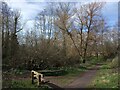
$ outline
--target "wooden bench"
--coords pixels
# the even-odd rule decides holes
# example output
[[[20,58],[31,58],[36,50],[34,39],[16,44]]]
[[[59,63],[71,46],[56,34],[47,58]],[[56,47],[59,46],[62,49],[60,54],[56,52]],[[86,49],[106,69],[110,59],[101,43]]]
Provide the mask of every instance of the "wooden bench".
[[[32,84],[34,84],[34,80],[37,79],[37,83],[38,87],[41,83],[46,83],[50,81],[45,81],[44,77],[43,79],[43,74],[37,72],[33,70],[32,69],[31,74]]]

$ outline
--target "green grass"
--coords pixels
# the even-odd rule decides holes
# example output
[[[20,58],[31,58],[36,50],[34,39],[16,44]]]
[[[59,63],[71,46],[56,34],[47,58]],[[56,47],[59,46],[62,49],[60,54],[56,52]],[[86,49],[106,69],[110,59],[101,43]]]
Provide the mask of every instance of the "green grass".
[[[36,88],[36,86],[31,83],[31,80],[12,80],[12,88]]]
[[[107,63],[105,64],[100,67],[102,69],[107,69],[118,68],[118,57],[115,57],[113,60],[105,62]]]
[[[118,88],[118,72],[113,72],[113,70],[111,69],[103,69],[99,70],[99,71],[97,75],[90,85],[89,86],[89,87],[98,88]],[[120,79],[120,74],[119,77]]]
[[[108,64],[103,64],[105,65],[100,66],[100,69],[110,69],[112,67]]]
[[[104,63],[105,61],[104,57],[98,56],[100,57],[93,56],[91,57],[89,57],[87,58],[87,62],[89,62],[89,64],[95,64],[100,63]]]
[[[11,88],[32,88],[33,89],[34,88],[36,90],[36,89],[41,90],[49,90],[49,87],[46,85],[42,85],[39,87],[38,88],[37,84],[33,84],[32,85],[31,80],[12,80],[12,83]]]
[[[46,76],[66,76],[67,75],[68,76],[68,75],[76,75],[84,71],[88,68],[86,66],[82,66],[83,65],[75,66],[75,67],[71,67],[69,66],[69,67],[51,68],[51,69],[49,69],[49,71],[46,70],[46,72],[43,72],[44,75]],[[54,70],[58,70],[58,72],[57,71],[56,72]],[[38,72],[40,72],[39,70]],[[52,73],[51,71],[53,71]],[[49,71],[50,71],[50,72]]]
[[[99,88],[118,88],[118,80],[120,77],[120,75],[118,73],[118,68],[117,70],[118,66],[118,59],[116,56],[114,59],[101,66],[100,69],[97,74],[95,78],[92,82],[88,87]]]

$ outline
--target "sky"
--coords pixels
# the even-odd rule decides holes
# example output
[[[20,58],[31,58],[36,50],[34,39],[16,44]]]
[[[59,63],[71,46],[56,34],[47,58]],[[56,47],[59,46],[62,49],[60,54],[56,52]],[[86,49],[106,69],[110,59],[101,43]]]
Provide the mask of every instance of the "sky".
[[[13,9],[19,9],[22,15],[22,18],[24,22],[27,21],[27,25],[25,25],[30,27],[32,23],[32,22],[39,12],[44,9],[46,5],[46,1],[49,2],[82,2],[83,4],[86,3],[93,2],[94,0],[34,0],[34,3],[33,0],[2,0],[6,2],[7,2],[8,5]],[[118,1],[120,0],[106,0],[106,3],[102,11],[102,13],[106,20],[108,24],[108,25],[112,26],[116,24],[118,21]],[[101,2],[104,2],[104,0],[97,0],[95,1]]]

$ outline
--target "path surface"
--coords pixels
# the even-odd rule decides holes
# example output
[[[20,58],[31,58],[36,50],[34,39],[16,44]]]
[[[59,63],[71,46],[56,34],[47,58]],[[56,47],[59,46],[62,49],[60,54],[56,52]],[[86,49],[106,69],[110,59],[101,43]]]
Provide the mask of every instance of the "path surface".
[[[70,84],[64,87],[65,88],[86,88],[87,84],[88,86],[89,84],[95,76],[98,70],[100,65],[95,66],[94,68],[87,71],[81,76],[80,76]]]

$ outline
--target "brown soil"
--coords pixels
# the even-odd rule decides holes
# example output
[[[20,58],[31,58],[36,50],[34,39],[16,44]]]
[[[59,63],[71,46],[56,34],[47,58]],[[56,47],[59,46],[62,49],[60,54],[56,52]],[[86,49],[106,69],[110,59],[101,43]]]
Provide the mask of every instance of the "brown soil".
[[[82,77],[81,75],[75,80],[70,84],[64,87],[65,88],[86,88],[95,76],[97,72],[97,70],[98,70],[100,65],[98,65],[96,66],[90,70],[89,70],[82,74]]]

